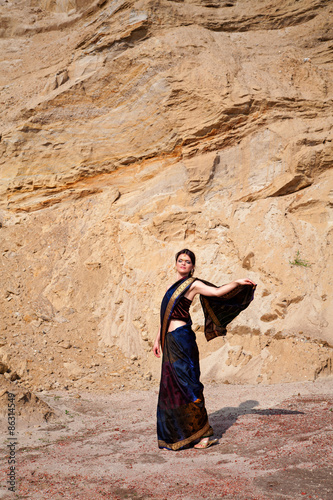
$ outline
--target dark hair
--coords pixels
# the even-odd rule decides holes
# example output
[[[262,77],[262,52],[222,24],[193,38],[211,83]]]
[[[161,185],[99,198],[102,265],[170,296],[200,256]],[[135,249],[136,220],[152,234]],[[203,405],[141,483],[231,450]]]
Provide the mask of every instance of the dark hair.
[[[191,250],[187,249],[184,249],[178,252],[177,253],[175,257],[176,263],[180,255],[185,254],[189,256],[191,260],[193,266],[195,266],[196,259],[195,255]],[[189,274],[189,276],[193,276],[192,275],[194,271],[192,268],[192,270]]]

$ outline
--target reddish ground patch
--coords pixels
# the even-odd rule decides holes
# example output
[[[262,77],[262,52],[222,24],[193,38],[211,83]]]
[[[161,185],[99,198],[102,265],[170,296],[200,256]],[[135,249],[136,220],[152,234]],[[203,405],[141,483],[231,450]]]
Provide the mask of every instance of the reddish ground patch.
[[[190,449],[177,452],[157,450],[155,430],[155,414],[157,391],[119,393],[108,396],[85,394],[79,399],[64,392],[56,396],[44,395],[45,400],[60,414],[59,421],[30,429],[22,427],[18,432],[17,469],[17,489],[15,494],[8,492],[5,487],[6,465],[5,442],[1,448],[3,469],[1,475],[0,498],[41,499],[138,499],[175,500],[224,499],[229,500],[304,499],[333,500],[333,457],[332,448],[333,426],[333,392],[332,381],[326,380],[321,382],[272,386],[225,386],[213,385],[206,388],[206,397],[210,420],[221,443],[204,451]]]

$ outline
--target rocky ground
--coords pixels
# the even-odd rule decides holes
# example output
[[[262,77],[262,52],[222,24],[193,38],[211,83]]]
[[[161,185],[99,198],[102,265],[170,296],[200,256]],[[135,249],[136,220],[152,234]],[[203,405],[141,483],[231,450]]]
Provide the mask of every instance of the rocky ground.
[[[187,499],[265,500],[304,499],[331,500],[333,493],[332,445],[333,422],[333,391],[332,378],[321,381],[289,384],[236,386],[212,384],[205,387],[207,407],[219,444],[204,451],[191,449],[175,452],[158,450],[155,432],[155,411],[158,387],[154,385],[149,391],[126,391],[100,395],[93,392],[69,391],[43,392],[39,396],[55,413],[47,422],[39,420],[27,426],[24,414],[17,418],[16,493],[7,492],[5,484],[7,468],[6,439],[1,440],[1,498],[6,499],[105,499]]]

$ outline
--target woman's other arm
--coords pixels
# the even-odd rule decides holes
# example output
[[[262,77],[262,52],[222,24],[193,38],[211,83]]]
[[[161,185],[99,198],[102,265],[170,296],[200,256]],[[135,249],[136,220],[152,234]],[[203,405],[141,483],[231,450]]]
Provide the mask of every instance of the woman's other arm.
[[[161,356],[160,341],[160,329],[159,332],[157,336],[156,337],[153,348],[153,352],[155,356],[159,358]]]

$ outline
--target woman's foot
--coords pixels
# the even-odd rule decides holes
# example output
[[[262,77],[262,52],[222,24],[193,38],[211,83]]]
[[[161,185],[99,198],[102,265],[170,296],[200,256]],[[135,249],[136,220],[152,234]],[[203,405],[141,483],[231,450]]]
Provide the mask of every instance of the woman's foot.
[[[205,449],[209,447],[218,443],[218,439],[215,439],[209,440],[209,437],[204,437],[195,445],[194,446],[195,449]]]

